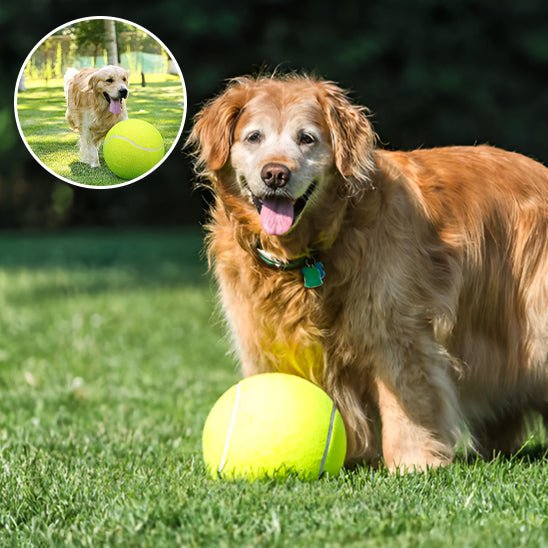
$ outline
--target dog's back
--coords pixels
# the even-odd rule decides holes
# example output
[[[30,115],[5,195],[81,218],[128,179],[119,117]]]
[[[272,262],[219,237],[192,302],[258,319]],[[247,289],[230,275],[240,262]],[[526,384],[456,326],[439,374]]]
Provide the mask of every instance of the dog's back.
[[[65,97],[68,102],[68,90],[70,82],[79,71],[76,68],[72,67],[68,67],[64,75],[64,89]]]
[[[541,164],[522,155],[487,146],[453,147],[407,152],[378,152],[380,156],[397,165],[410,184],[416,184],[433,228],[449,255],[460,265],[458,307],[455,311],[455,329],[440,338],[466,364],[480,366],[470,368],[476,378],[492,372],[491,384],[503,379],[517,378],[519,370],[548,367],[548,221],[548,170]]]
[[[71,84],[75,76],[79,74],[79,71],[72,67],[68,67],[64,75],[64,91],[67,107],[66,113],[65,117],[71,129],[76,131],[78,128],[78,124],[76,119],[71,113],[71,104],[74,100],[70,92]]]

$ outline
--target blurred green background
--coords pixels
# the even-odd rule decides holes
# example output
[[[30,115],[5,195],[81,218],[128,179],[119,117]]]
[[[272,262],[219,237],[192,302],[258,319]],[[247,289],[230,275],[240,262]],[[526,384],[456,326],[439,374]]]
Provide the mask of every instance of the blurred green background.
[[[156,34],[172,52],[180,64],[187,85],[189,112],[185,129],[202,101],[221,90],[224,79],[264,67],[313,71],[352,90],[355,99],[373,109],[375,128],[388,148],[409,148],[456,144],[488,143],[525,153],[547,163],[548,111],[548,3],[544,0],[507,1],[503,0],[419,0],[319,1],[267,0],[204,1],[166,0],[128,6],[101,1],[36,0],[1,4],[0,11],[2,78],[0,82],[0,228],[55,228],[86,225],[117,226],[121,225],[170,226],[197,223],[203,216],[203,196],[191,192],[190,159],[177,151],[147,180],[130,187],[102,192],[68,187],[54,179],[33,161],[17,134],[13,112],[13,89],[22,62],[38,40],[61,24],[86,15],[103,14],[129,19]]]

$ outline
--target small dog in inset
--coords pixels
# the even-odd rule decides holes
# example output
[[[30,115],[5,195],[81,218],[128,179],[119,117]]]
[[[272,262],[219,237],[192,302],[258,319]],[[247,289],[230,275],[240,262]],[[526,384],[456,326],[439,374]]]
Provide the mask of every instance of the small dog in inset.
[[[208,246],[225,312],[245,376],[274,370],[300,375],[320,385],[332,396],[345,420],[348,437],[347,462],[384,460],[389,469],[423,469],[452,462],[460,428],[468,428],[477,450],[487,457],[521,447],[526,417],[538,411],[548,426],[548,168],[527,157],[488,146],[435,148],[405,152],[380,150],[365,108],[352,104],[344,91],[333,83],[302,76],[237,78],[199,113],[189,142],[195,146],[198,171],[209,179],[214,196],[209,227]]]
[[[73,68],[67,69],[64,78],[64,86],[67,105],[66,118],[71,128],[80,133],[80,158],[82,162],[88,164],[94,168],[99,166],[98,149],[107,132],[118,122],[128,118],[125,102],[128,96],[129,72],[121,67],[108,65],[98,69],[86,68],[79,71]]]

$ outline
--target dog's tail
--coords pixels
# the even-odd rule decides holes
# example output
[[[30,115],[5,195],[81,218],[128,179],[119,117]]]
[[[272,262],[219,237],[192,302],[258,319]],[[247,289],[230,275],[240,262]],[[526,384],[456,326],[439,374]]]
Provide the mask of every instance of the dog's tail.
[[[64,75],[64,85],[65,97],[67,97],[67,91],[68,85],[72,78],[79,72],[78,69],[72,67],[68,67]]]

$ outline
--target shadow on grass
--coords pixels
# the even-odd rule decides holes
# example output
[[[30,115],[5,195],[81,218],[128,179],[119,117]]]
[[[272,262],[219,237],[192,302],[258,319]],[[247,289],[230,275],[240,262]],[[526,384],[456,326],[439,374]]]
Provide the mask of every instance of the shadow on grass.
[[[116,185],[122,184],[126,182],[124,179],[119,178],[106,167],[103,157],[100,154],[100,167],[94,168],[78,160],[70,162],[68,167],[70,171],[68,178],[76,182],[85,181],[85,185],[94,185],[93,179],[97,178],[97,186]]]
[[[546,440],[547,431],[542,422],[540,415],[534,414],[530,418],[530,423],[527,428],[528,438],[519,449],[512,453],[505,453],[499,452],[493,455],[492,458],[486,458],[474,452],[459,456],[456,460],[469,465],[478,462],[492,463],[533,464],[543,462],[548,460],[548,444]]]
[[[533,463],[541,461],[546,461],[548,458],[548,446],[540,443],[534,443],[518,452],[514,455],[500,455],[497,457],[499,460],[523,463]]]

